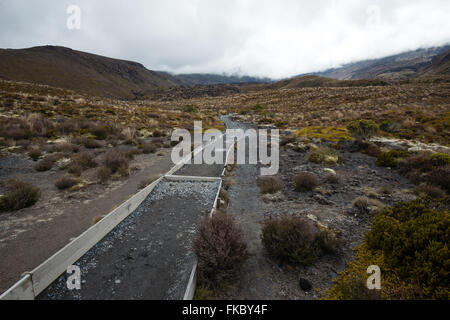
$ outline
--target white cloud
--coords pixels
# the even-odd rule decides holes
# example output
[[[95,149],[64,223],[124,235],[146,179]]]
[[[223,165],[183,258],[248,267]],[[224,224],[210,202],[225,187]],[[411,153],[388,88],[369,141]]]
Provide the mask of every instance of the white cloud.
[[[446,0],[427,1],[328,0],[305,1],[295,0],[163,0],[159,1],[145,0],[81,0],[63,1],[41,0],[0,0],[0,47],[20,48],[48,44],[67,46],[76,49],[140,62],[150,69],[178,72],[239,72],[257,76],[284,77],[319,70],[362,59],[380,57],[422,47],[441,45],[450,41],[450,2]],[[82,12],[82,23],[80,32],[66,29],[66,7],[72,4],[80,5]]]

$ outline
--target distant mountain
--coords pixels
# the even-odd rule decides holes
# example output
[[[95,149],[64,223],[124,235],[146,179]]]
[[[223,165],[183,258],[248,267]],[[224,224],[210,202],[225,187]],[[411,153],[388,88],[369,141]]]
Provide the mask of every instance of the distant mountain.
[[[147,70],[143,65],[135,62],[114,59],[57,46],[43,46],[26,49],[0,49],[0,79],[20,81],[43,84],[73,90],[80,93],[124,99],[142,98],[147,91],[169,88],[181,84],[178,79],[166,73]]]
[[[202,74],[197,73],[193,74],[179,74],[175,76],[186,85],[206,85],[229,84],[254,83],[269,83],[273,81],[268,78],[259,78],[247,76],[228,75],[212,74]]]
[[[426,73],[430,75],[435,71],[430,70],[436,68],[439,61],[433,60],[438,56],[448,54],[450,49],[450,45],[445,46],[425,49],[420,49],[386,57],[385,58],[368,60],[347,64],[339,68],[331,69],[321,72],[311,73],[315,75],[343,80],[375,79],[376,78],[391,81],[397,81],[420,77]]]

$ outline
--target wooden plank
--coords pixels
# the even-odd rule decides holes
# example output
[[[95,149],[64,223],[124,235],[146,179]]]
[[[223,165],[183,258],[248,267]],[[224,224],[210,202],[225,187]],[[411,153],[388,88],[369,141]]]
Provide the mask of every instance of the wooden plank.
[[[31,275],[27,274],[20,280],[9,289],[0,296],[0,300],[33,300],[35,297],[33,289],[33,285],[31,279]]]
[[[163,178],[161,177],[135,195],[125,202],[79,236],[32,271],[33,288],[36,295],[40,293],[63,273],[67,270],[67,267],[73,264],[80,258],[115,227],[137,208],[148,195]]]

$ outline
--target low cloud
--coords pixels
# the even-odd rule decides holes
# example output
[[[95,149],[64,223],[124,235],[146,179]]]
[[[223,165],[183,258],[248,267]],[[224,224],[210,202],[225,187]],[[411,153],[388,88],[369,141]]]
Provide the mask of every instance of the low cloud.
[[[280,1],[258,0],[167,0],[163,1],[135,0],[82,0],[64,1],[42,0],[0,0],[0,48],[21,48],[48,44],[66,46],[75,49],[123,59],[138,61],[150,69],[170,71],[176,73],[207,72],[216,73],[237,73],[278,78],[320,70],[363,59],[376,58],[418,48],[442,45],[450,42],[450,2],[445,0],[428,1],[322,0],[311,1],[287,0]],[[70,30],[66,28],[67,7],[73,4],[81,8],[81,30]]]

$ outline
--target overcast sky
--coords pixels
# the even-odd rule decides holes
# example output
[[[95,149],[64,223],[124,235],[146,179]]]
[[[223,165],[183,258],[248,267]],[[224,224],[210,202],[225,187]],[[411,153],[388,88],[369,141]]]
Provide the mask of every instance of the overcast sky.
[[[221,73],[237,73],[278,78],[316,71],[363,59],[380,57],[422,47],[438,46],[450,42],[450,0],[444,0],[306,0],[127,0],[0,0],[0,48],[22,48],[47,44],[64,46],[107,56],[140,62],[150,69],[170,71],[176,73],[206,72]],[[69,30],[67,26],[67,7],[73,4],[78,5],[81,10],[81,29]]]

